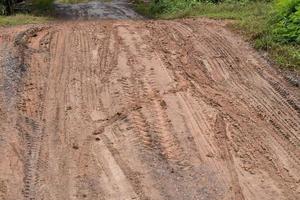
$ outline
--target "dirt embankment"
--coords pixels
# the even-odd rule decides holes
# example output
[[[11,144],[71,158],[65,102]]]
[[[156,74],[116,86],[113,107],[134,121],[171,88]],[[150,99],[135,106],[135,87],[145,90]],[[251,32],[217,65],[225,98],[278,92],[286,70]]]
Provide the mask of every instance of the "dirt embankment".
[[[176,21],[113,21],[91,22],[69,22],[34,28],[22,27],[1,30],[0,61],[0,153],[0,200],[27,199],[61,200],[66,199],[176,199],[180,200],[205,199],[299,199],[300,163],[300,138],[299,88],[290,87],[258,54],[239,38],[228,31],[221,22],[202,20],[180,20]]]

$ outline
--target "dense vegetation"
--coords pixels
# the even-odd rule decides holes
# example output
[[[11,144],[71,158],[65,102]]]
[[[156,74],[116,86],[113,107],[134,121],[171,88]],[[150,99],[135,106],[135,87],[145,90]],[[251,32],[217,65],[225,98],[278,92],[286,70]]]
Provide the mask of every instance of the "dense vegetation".
[[[23,24],[36,23],[40,23],[44,22],[48,20],[50,15],[52,12],[53,4],[54,0],[0,0],[0,26],[3,25],[16,25]]]
[[[221,19],[233,19],[234,23],[231,24],[231,28],[241,33],[249,39],[257,49],[267,51],[270,58],[282,67],[300,71],[300,0],[277,0],[273,1],[269,0],[152,0],[150,3],[146,4],[140,1],[136,3],[136,9],[140,12],[150,17],[155,18],[169,19],[196,16],[200,16]]]
[[[284,43],[293,43],[300,44],[300,0],[281,0],[283,1],[278,1],[275,7],[275,16],[273,19],[274,28],[272,32],[275,37],[276,41]]]
[[[34,14],[41,13],[50,13],[53,5],[54,0],[0,0],[0,15],[12,15],[16,13],[36,13]]]

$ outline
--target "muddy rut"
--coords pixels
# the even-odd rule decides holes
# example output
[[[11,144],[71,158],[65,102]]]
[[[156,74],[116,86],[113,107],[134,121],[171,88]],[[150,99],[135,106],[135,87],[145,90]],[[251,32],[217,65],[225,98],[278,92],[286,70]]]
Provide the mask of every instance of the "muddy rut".
[[[250,47],[236,35],[227,30],[223,22],[200,19],[194,20],[160,21],[124,21],[66,22],[44,26],[26,26],[1,30],[0,47],[0,199],[7,200],[23,199],[28,200],[107,199],[111,200],[146,199],[198,200],[203,199],[254,199],[300,199],[300,138],[299,89],[291,86]]]

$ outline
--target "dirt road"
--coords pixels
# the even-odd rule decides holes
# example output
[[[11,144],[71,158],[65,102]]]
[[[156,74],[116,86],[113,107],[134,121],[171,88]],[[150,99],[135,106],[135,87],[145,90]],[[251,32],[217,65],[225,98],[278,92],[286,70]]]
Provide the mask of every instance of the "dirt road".
[[[32,27],[3,28],[0,32],[0,133],[0,200],[33,200],[104,199],[111,200],[146,199],[195,200],[246,199],[257,200],[300,199],[300,135],[299,88],[290,86],[269,64],[236,35],[226,29],[223,22],[193,19],[173,21],[121,21],[69,22]]]
[[[71,19],[100,19],[98,18],[105,19],[140,19],[144,18],[131,9],[130,3],[126,0],[98,0],[96,1],[87,2],[83,3],[71,4],[55,3],[56,16]]]

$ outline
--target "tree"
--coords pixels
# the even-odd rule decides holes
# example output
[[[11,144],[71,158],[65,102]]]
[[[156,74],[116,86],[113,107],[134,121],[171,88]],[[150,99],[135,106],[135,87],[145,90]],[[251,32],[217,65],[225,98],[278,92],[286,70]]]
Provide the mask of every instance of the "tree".
[[[1,3],[4,7],[4,14],[7,15],[12,15],[14,10],[13,7],[14,9],[14,4],[15,4],[14,0],[0,0],[0,5]]]

